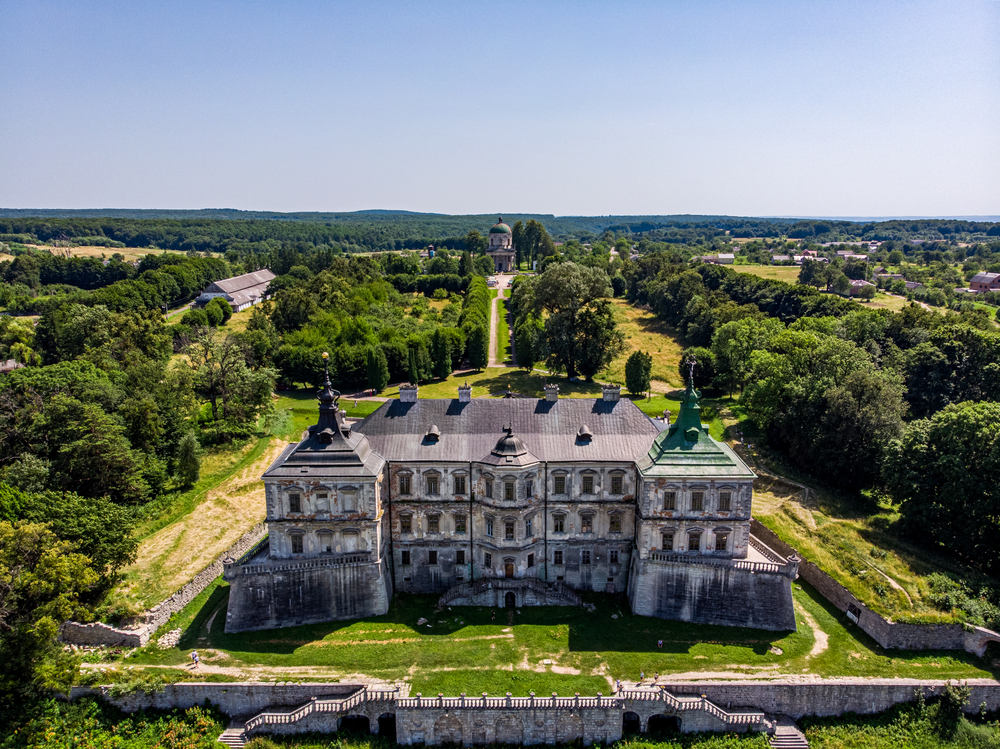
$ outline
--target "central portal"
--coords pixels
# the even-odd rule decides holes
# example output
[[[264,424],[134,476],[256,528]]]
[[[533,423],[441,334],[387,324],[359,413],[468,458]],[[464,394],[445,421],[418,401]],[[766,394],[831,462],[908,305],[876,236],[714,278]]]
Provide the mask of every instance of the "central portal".
[[[516,608],[516,597],[514,592],[507,592],[505,596],[505,608]]]

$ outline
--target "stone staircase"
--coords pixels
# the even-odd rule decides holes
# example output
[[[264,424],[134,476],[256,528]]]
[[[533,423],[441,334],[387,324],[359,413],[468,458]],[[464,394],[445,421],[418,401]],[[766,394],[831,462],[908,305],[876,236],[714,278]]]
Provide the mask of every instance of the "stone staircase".
[[[233,720],[216,741],[224,744],[232,749],[243,749],[247,739],[245,731],[245,723]]]
[[[794,722],[786,718],[778,719],[773,735],[769,738],[769,743],[771,747],[783,749],[808,749],[809,744],[802,732]]]

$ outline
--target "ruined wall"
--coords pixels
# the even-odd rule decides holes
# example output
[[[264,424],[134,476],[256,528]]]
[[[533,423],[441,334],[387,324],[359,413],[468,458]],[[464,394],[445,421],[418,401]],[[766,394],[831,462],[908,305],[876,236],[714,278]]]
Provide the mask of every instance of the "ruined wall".
[[[306,559],[301,561],[258,565],[253,573],[235,567],[227,575],[231,585],[225,632],[239,632],[380,615],[386,613],[393,590],[386,560],[333,564],[326,560]]]
[[[701,623],[749,627],[768,630],[785,631],[796,629],[790,579],[782,574],[745,570],[728,567],[634,559],[628,590],[633,614]]]

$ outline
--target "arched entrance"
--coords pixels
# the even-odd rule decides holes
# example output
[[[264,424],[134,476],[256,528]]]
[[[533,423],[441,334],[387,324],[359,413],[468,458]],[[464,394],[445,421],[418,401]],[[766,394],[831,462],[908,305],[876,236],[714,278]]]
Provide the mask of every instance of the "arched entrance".
[[[647,725],[647,733],[652,736],[661,736],[679,733],[680,729],[679,722],[676,716],[661,714],[650,716]]]
[[[361,734],[370,734],[370,722],[368,717],[363,715],[349,715],[342,718],[339,723],[338,732]]]
[[[516,596],[514,592],[510,591],[505,594],[505,608],[516,608]]]
[[[379,736],[385,738],[392,743],[396,743],[396,718],[394,714],[388,713],[378,716],[378,728]]]
[[[641,722],[639,716],[633,712],[625,712],[623,715],[623,736],[630,736],[638,734],[641,732]]]

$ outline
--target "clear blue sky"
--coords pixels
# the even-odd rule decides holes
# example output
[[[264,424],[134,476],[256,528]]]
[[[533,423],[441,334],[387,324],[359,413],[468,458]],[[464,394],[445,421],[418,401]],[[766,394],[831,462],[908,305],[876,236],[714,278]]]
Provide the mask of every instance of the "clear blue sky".
[[[0,0],[0,207],[238,208],[287,211],[386,208],[449,213],[661,214],[670,213],[851,216],[1000,214],[1000,1],[728,2],[356,2],[64,2]]]

